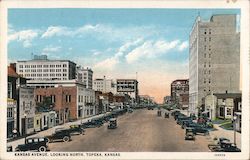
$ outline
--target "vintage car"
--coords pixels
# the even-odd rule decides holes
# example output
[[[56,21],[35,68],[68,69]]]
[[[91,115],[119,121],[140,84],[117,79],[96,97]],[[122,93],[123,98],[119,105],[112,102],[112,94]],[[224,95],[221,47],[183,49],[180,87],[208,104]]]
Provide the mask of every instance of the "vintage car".
[[[165,118],[169,118],[169,113],[165,113]]]
[[[83,135],[85,131],[82,125],[70,125],[70,128],[67,130],[69,130],[71,134],[73,134],[77,133]]]
[[[13,147],[9,145],[7,147],[7,152],[12,152],[13,151]]]
[[[115,118],[113,118],[109,120],[109,123],[107,128],[109,129],[113,129],[117,128],[117,119]]]
[[[208,147],[212,152],[240,152],[242,151],[238,148],[237,147],[234,143],[231,143],[229,139],[224,138],[220,138],[216,144],[209,144]]]
[[[201,133],[202,133],[206,136],[207,135],[209,135],[209,133],[208,129],[205,128],[199,125],[195,125],[191,126],[194,128],[194,134]]]
[[[25,144],[18,145],[15,149],[16,152],[21,151],[29,151],[36,150],[40,152],[44,152],[48,150],[48,139],[44,137],[31,137],[33,138],[28,138],[25,140]]]
[[[100,127],[104,124],[103,123],[102,121],[97,119],[92,119],[94,120],[89,120],[86,122],[82,124],[83,128],[93,128]]]
[[[157,116],[161,116],[161,110],[158,110],[157,112]]]
[[[188,125],[193,123],[194,122],[190,119],[185,120],[181,121],[181,128],[183,129],[187,127],[188,126],[190,126]]]
[[[128,111],[128,113],[133,113],[133,109],[131,108],[129,108]]]
[[[194,131],[193,128],[186,128],[185,136],[185,140],[195,140],[195,135],[193,131]]]
[[[61,128],[63,129],[59,128],[61,129],[56,129],[54,133],[52,135],[46,136],[48,139],[50,143],[56,141],[60,140],[64,142],[69,142],[71,139],[71,133],[69,129],[65,129]]]

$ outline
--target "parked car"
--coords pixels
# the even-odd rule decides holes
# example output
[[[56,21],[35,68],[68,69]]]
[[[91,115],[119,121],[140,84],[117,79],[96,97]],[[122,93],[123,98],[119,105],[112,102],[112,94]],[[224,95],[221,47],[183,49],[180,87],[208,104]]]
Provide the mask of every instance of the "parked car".
[[[57,140],[55,141],[60,140],[64,142],[69,142],[71,139],[71,133],[69,129],[58,129],[51,135],[47,136],[47,137],[50,143],[51,142],[55,142],[53,141]]]
[[[176,123],[180,125],[182,125],[182,121],[189,120],[191,121],[190,117],[182,116],[180,117],[178,117]]]
[[[185,140],[195,140],[195,136],[193,128],[186,128],[185,136]]]
[[[15,149],[16,152],[21,151],[27,151],[36,150],[40,152],[44,152],[48,150],[48,139],[44,137],[34,137],[32,138],[28,138],[25,140],[25,144],[18,145]]]
[[[133,109],[131,108],[129,108],[128,111],[128,113],[133,113]]]
[[[109,123],[107,128],[109,129],[113,129],[117,128],[117,119],[115,118],[113,118],[109,120]]]
[[[157,112],[157,116],[161,116],[161,110],[158,110]]]
[[[190,124],[194,122],[190,119],[186,119],[188,120],[183,120],[181,123],[181,128],[183,129],[185,128]]]
[[[194,134],[201,133],[205,134],[203,135],[208,135],[209,133],[208,129],[205,128],[198,125],[195,125],[193,126],[194,130]]]
[[[13,151],[13,147],[9,145],[7,147],[7,152],[12,152]]]
[[[82,125],[70,125],[70,126],[69,130],[71,134],[77,133],[83,135],[85,131]]]
[[[84,128],[94,128],[102,126],[103,123],[99,120],[89,120],[89,121],[82,124]]]
[[[208,148],[213,152],[240,152],[242,151],[238,148],[237,147],[234,143],[231,143],[229,139],[224,138],[220,138],[217,143],[218,144],[212,144],[208,145]]]

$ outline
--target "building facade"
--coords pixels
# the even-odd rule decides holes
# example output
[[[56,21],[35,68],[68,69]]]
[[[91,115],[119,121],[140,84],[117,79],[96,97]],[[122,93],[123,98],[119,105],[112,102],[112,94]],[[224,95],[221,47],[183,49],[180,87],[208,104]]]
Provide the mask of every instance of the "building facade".
[[[200,109],[202,102],[202,98],[211,93],[225,93],[226,91],[229,93],[240,93],[239,89],[240,81],[240,34],[236,30],[236,15],[213,15],[209,21],[202,21],[200,17],[197,17],[190,34],[189,41],[189,108],[189,112],[192,113],[198,114],[198,110]]]
[[[18,76],[15,71],[10,65],[8,68],[8,82],[7,101],[7,136],[9,139],[12,135],[12,131],[15,129],[17,129],[17,95],[16,84],[18,77]]]
[[[16,72],[21,76],[31,80],[68,80],[75,79],[76,75],[76,65],[74,62],[67,60],[49,60],[46,55],[41,55],[43,56],[36,56],[31,60],[21,61],[17,61],[16,68]]]
[[[93,71],[89,68],[83,68],[79,66],[78,68],[77,66],[76,75],[76,79],[81,82],[85,85],[86,85],[86,88],[92,89],[93,87],[92,88],[93,84]]]
[[[178,79],[180,80],[176,80],[171,83],[171,99],[172,103],[174,103],[180,108],[188,108],[188,102],[189,98],[188,100],[189,90],[189,80],[187,79]]]
[[[35,111],[36,105],[34,95],[34,88],[29,87],[25,86],[21,86],[19,89],[19,117],[19,131],[20,135],[24,135],[33,133],[34,131],[34,123]]]
[[[56,119],[56,124],[62,124],[67,122],[70,120],[78,119],[77,118],[77,110],[76,106],[77,102],[77,88],[74,86],[70,87],[66,87],[60,86],[59,87],[51,88],[36,88],[35,91],[36,102],[37,104],[38,105],[44,102],[44,101],[47,96],[50,100],[51,104],[52,104],[50,109],[56,111],[57,118]]]
[[[93,89],[96,91],[102,91],[100,92],[105,93],[112,92],[114,94],[116,94],[116,89],[115,84],[112,79],[106,79],[105,75],[103,79],[99,78],[94,80],[93,83]]]

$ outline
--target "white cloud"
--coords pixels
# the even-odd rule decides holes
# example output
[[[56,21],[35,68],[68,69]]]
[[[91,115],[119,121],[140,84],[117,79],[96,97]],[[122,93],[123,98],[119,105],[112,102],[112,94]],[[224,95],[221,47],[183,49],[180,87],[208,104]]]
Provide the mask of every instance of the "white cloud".
[[[189,43],[187,42],[189,41],[186,41],[182,42],[178,48],[179,51],[183,51],[184,49],[188,48]]]
[[[27,48],[32,46],[32,43],[31,43],[33,39],[37,37],[39,32],[38,30],[34,30],[28,29],[30,30],[24,30],[16,32],[17,31],[11,30],[8,36],[8,42],[15,41],[15,40],[23,43],[23,47]]]
[[[113,54],[115,55],[102,61],[97,63],[98,64],[94,65],[94,68],[105,69],[111,70],[115,68],[114,67],[120,62],[121,57],[125,55],[131,48],[136,46],[142,43],[144,39],[140,38],[132,41],[127,42],[123,45],[117,50],[117,53]],[[97,52],[93,53],[97,55],[98,55],[101,53],[97,51]]]
[[[62,49],[61,48],[60,46],[48,46],[44,48],[43,51],[44,52],[58,52]]]
[[[166,53],[170,50],[175,48],[179,45],[180,41],[179,40],[175,40],[170,42],[167,42],[163,40],[159,40],[157,41],[147,41],[145,42],[141,45],[136,48],[126,55],[126,59],[128,63],[130,63],[134,62],[143,57],[148,57],[146,58],[154,57],[160,54]]]
[[[116,64],[117,65],[119,63],[119,59],[118,58],[114,56],[115,57],[108,58],[103,61],[100,62],[95,65],[94,66],[95,69],[112,70]]]
[[[69,31],[67,27],[59,26],[52,26],[48,27],[48,29],[42,34],[41,38],[47,38],[55,36],[70,35],[71,32]]]

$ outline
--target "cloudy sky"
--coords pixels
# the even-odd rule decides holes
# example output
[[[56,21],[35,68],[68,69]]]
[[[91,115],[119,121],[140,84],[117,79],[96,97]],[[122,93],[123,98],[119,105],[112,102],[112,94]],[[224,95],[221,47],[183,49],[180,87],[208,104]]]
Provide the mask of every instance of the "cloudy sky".
[[[31,59],[31,53],[39,55],[43,54],[48,55],[48,59],[69,59],[82,66],[91,67],[94,72],[94,78],[100,78],[104,76],[111,78],[136,78],[136,71],[139,84],[139,94],[153,96],[157,102],[162,102],[163,97],[170,94],[170,84],[172,80],[179,79],[188,78],[188,70],[189,34],[198,12],[203,20],[209,20],[210,16],[214,14],[240,14],[240,10],[226,10],[222,9],[214,10],[204,9],[200,10],[196,9],[10,9],[8,13],[8,62],[14,62],[17,60],[27,60]]]

